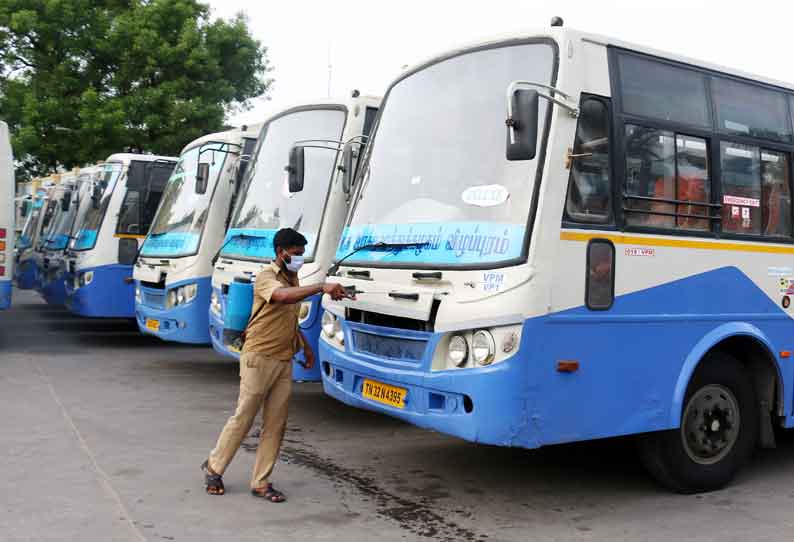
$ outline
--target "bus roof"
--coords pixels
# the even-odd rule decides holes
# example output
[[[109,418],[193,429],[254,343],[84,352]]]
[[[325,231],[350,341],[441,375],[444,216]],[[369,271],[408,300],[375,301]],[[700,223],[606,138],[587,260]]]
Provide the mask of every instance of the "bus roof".
[[[178,157],[167,156],[126,153],[117,153],[110,155],[105,162],[120,162],[127,166],[132,160],[145,161],[155,161],[159,160],[172,161],[177,161]]]
[[[187,144],[181,151],[182,154],[191,149],[210,141],[232,143],[237,143],[244,137],[248,137],[253,139],[257,138],[262,124],[253,124],[246,127],[245,131],[239,128],[229,130],[221,132],[211,133],[200,137]]]
[[[559,44],[565,44],[567,40],[578,40],[606,46],[613,46],[725,74],[740,78],[758,82],[790,91],[794,91],[794,84],[742,71],[738,69],[707,62],[682,55],[674,54],[649,47],[598,34],[584,32],[573,28],[556,27],[529,29],[525,31],[502,34],[461,44],[427,58],[407,68],[389,84],[389,88],[409,75],[439,61],[465,52],[469,50],[512,41],[517,42],[534,38],[551,38]]]

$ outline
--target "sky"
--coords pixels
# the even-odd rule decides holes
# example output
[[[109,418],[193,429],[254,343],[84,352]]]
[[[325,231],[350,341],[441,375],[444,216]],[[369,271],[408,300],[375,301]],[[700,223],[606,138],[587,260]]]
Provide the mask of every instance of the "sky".
[[[252,100],[253,109],[229,117],[230,124],[259,123],[270,114],[301,101],[328,97],[330,60],[330,96],[344,96],[356,88],[364,94],[382,95],[390,83],[406,67],[454,47],[496,35],[549,26],[552,16],[562,16],[566,26],[597,33],[784,81],[794,82],[794,64],[790,57],[794,4],[785,1],[757,0],[753,2],[686,0],[644,1],[538,0],[400,0],[396,2],[351,0],[208,0],[214,16],[228,18],[239,12],[247,14],[252,34],[267,47],[275,81],[269,98]]]

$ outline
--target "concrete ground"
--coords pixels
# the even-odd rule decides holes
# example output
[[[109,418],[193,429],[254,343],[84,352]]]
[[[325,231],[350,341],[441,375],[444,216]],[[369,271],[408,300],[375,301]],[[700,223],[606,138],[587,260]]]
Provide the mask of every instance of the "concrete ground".
[[[134,325],[122,320],[93,321],[76,318],[62,309],[46,306],[29,292],[16,292],[13,310],[0,314],[0,457],[4,457],[0,506],[0,541],[214,541],[311,540],[446,541],[555,540],[652,541],[687,540],[754,541],[791,539],[794,523],[794,435],[785,435],[776,450],[761,452],[729,489],[705,495],[679,497],[658,488],[637,464],[630,439],[551,447],[535,451],[486,447],[423,431],[383,416],[351,409],[324,396],[318,384],[300,384],[295,389],[286,444],[273,480],[290,496],[288,504],[274,505],[250,497],[247,490],[255,440],[249,438],[225,476],[228,494],[220,498],[205,495],[199,468],[235,404],[238,380],[236,367],[207,348],[173,345],[140,335]]]

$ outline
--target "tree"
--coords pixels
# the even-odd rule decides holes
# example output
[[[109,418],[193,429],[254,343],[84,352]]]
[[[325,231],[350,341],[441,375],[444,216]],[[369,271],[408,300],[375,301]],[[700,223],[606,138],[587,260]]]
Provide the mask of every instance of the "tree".
[[[114,152],[147,152],[175,156],[186,143],[202,135],[223,129],[226,114],[248,108],[250,99],[268,93],[272,82],[266,48],[250,35],[245,17],[241,14],[231,20],[212,20],[208,6],[196,0],[0,0],[0,117],[10,125],[15,156],[21,163],[22,175],[42,174],[59,166],[69,168],[102,160]]]

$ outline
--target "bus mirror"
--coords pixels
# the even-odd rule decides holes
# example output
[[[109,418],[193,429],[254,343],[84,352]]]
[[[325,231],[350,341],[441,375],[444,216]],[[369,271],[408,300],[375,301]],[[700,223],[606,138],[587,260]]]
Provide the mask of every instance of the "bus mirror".
[[[91,195],[91,205],[93,209],[100,209],[100,202],[102,194],[102,189],[100,183],[93,184]]]
[[[539,115],[539,96],[537,91],[533,90],[518,89],[513,94],[511,98],[512,114],[507,123],[507,140],[506,157],[508,161],[532,160],[536,156]]]
[[[198,165],[196,179],[195,190],[196,194],[205,194],[207,190],[210,170],[210,163],[199,163]]]
[[[288,166],[285,168],[288,173],[288,182],[289,192],[292,193],[300,192],[303,190],[304,182],[304,172],[305,148],[301,146],[295,146],[290,150]]]
[[[345,194],[350,194],[352,187],[355,173],[354,168],[354,157],[353,144],[349,142],[344,148],[342,157],[343,167],[342,187]]]
[[[146,171],[147,163],[142,161],[131,161],[128,167],[126,185],[127,190],[142,191],[146,188]]]
[[[119,238],[118,257],[118,262],[122,265],[132,265],[135,261],[138,251],[138,244],[137,239],[131,238]]]
[[[70,207],[71,201],[71,196],[72,194],[70,190],[66,190],[68,191],[65,191],[61,199],[61,210],[64,212],[68,212]]]

